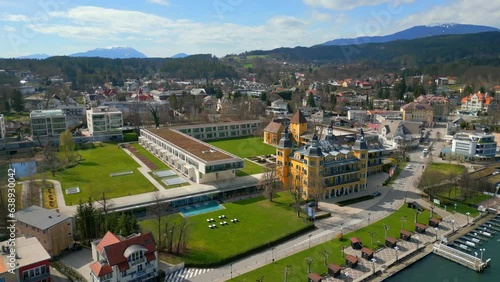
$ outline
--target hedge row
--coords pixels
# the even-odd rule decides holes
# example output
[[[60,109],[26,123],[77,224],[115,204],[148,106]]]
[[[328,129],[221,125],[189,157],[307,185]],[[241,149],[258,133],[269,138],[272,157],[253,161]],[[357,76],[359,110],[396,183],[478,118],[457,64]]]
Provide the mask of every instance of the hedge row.
[[[72,268],[66,265],[59,261],[52,261],[50,265],[66,276],[70,280],[74,282],[80,282],[87,281],[80,273],[76,271]]]

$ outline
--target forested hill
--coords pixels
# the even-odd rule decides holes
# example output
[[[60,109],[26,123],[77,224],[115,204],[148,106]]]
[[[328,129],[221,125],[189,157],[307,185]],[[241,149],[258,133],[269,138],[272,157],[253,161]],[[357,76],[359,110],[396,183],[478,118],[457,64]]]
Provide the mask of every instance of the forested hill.
[[[237,77],[237,74],[233,67],[228,66],[224,64],[217,58],[210,55],[193,55],[188,57],[175,59],[171,58],[145,58],[113,59],[93,57],[89,58],[85,57],[75,57],[61,56],[51,57],[43,60],[25,59],[0,59],[0,70],[12,70],[29,71],[48,78],[54,76],[61,76],[66,81],[72,82],[74,89],[82,89],[86,84],[95,85],[102,84],[107,81],[111,81],[116,85],[122,85],[127,78],[141,78],[150,76],[160,73],[172,78],[188,79],[203,78],[210,79],[227,77],[232,78]]]
[[[476,34],[454,35],[436,36],[411,40],[403,40],[384,43],[377,43],[358,45],[334,46],[325,46],[319,45],[311,47],[282,48],[266,51],[254,51],[245,53],[242,55],[265,55],[279,59],[294,61],[316,61],[339,62],[351,62],[368,60],[373,61],[400,63],[403,65],[416,65],[451,62],[459,61],[464,59],[480,61],[489,64],[498,64],[500,52],[500,32],[485,32]]]

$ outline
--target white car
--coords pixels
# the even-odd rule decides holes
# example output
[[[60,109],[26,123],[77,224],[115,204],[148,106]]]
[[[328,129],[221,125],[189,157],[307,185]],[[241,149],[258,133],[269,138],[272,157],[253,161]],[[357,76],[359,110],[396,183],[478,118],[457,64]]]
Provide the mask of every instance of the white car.
[[[412,166],[411,165],[407,165],[406,168],[407,169],[412,169]]]

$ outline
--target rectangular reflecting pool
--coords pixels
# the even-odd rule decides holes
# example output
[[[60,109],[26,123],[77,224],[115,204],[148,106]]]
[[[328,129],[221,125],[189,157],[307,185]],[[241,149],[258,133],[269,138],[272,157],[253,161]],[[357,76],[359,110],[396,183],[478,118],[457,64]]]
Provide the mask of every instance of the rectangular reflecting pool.
[[[179,211],[183,217],[188,217],[219,210],[226,209],[216,201],[208,201],[210,202],[206,202],[192,205],[178,208]]]

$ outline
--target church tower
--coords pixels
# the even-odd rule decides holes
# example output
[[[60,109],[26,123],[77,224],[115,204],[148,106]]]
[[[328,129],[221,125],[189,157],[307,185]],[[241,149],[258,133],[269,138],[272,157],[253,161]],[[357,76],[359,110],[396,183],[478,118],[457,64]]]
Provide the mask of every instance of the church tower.
[[[292,134],[292,141],[296,144],[294,145],[299,146],[303,145],[300,141],[300,136],[307,131],[307,121],[305,117],[302,112],[298,110],[291,119],[290,122],[290,130]]]
[[[288,183],[290,175],[289,157],[291,153],[292,149],[292,142],[289,137],[289,133],[288,126],[285,125],[285,129],[283,130],[281,139],[278,143],[276,151],[277,151],[276,158],[276,174],[280,178],[283,188]]]
[[[359,166],[360,172],[360,187],[359,187],[361,191],[366,190],[367,186],[367,179],[368,157],[368,148],[367,143],[364,137],[364,134],[363,129],[360,129],[360,133],[357,135],[357,139],[352,147],[354,154],[354,156],[360,160],[360,168]]]

